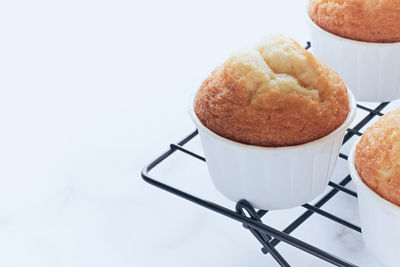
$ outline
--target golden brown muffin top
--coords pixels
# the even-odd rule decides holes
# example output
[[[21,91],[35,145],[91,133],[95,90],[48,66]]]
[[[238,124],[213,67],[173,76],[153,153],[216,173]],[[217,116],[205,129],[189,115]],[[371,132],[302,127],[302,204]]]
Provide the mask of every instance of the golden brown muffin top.
[[[355,40],[370,42],[384,43],[389,42],[400,42],[400,0],[309,0],[308,13],[311,19],[318,25],[325,30],[336,35]]]
[[[281,36],[269,36],[259,43],[252,49],[244,50],[233,55],[222,65],[216,68],[212,73],[202,84],[195,98],[194,105],[195,112],[202,123],[208,128],[219,135],[231,140],[247,144],[271,147],[296,145],[312,141],[328,134],[340,126],[345,120],[349,111],[349,101],[346,87],[336,72],[321,62],[292,39]]]
[[[400,108],[394,111],[389,112],[383,116],[375,123],[366,130],[356,148],[355,155],[355,166],[357,171],[364,183],[383,198],[395,204],[400,206]]]

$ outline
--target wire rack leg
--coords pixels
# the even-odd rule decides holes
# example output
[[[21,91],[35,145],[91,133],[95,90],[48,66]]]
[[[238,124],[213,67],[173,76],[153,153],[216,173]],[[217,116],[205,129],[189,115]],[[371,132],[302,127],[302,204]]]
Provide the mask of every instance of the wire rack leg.
[[[260,232],[255,229],[252,228],[245,224],[242,225],[251,232],[263,246],[262,251],[266,251],[270,253],[275,260],[282,266],[287,267],[291,267],[288,263],[280,254],[270,242],[272,238],[272,237],[267,234]],[[241,215],[246,217],[245,210],[250,216],[250,218],[256,221],[261,222],[261,218],[259,215],[249,202],[245,200],[241,200],[237,203],[236,207],[236,211]]]

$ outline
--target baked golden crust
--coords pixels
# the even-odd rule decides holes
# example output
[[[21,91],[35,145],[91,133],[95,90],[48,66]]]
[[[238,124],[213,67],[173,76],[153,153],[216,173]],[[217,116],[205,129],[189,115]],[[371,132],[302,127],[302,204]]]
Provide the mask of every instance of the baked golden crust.
[[[318,60],[309,52],[292,39],[281,36],[270,36],[251,49],[235,54],[222,65],[216,68],[213,72],[202,84],[195,98],[194,105],[195,112],[202,123],[208,128],[219,135],[235,141],[247,144],[272,147],[296,145],[312,141],[328,134],[340,126],[345,120],[349,111],[349,101],[346,87],[336,72]]]
[[[318,25],[325,30],[336,35],[355,40],[371,42],[400,42],[400,0],[309,0],[308,13],[311,19]]]
[[[400,108],[382,116],[379,120],[367,129],[363,135],[356,148],[355,155],[355,166],[358,173],[366,185],[382,197],[387,200],[395,204],[400,206]]]

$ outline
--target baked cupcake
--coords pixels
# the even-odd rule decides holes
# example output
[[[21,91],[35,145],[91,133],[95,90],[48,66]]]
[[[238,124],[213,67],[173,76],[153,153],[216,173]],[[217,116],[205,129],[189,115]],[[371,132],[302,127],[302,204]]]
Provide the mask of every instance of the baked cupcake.
[[[357,146],[355,154],[355,165],[358,173],[366,185],[383,198],[399,206],[400,206],[400,108],[384,115],[374,124],[366,130]]]
[[[325,136],[340,126],[345,120],[349,112],[349,100],[346,86],[334,71],[316,58],[292,39],[281,36],[270,36],[251,49],[242,51],[233,55],[221,66],[216,69],[202,84],[195,98],[194,109],[201,122],[208,128],[219,135],[234,141],[252,145],[277,147],[302,144]]]
[[[266,209],[290,208],[310,201],[323,191],[329,180],[343,139],[344,133],[354,117],[355,103],[344,84],[336,73],[293,40],[282,36],[269,36],[250,49],[241,51],[233,55],[214,71],[202,84],[191,105],[191,115],[199,131],[210,174],[217,188],[230,199],[237,201],[244,198],[251,202],[255,207]]]
[[[362,232],[365,243],[370,252],[381,262],[386,266],[398,266],[400,259],[399,249],[400,239],[400,108],[386,114],[366,130],[362,137],[353,147],[349,156],[349,167],[351,176],[357,188]]]
[[[346,38],[361,41],[379,43],[391,43],[400,41],[400,0],[310,0],[308,8],[308,14],[313,21],[323,29],[333,34]]]
[[[400,96],[400,78],[400,63],[398,59],[400,55],[400,0],[309,0],[307,20],[311,28],[312,46],[315,55],[336,70],[355,95],[357,100],[378,102],[394,100]]]

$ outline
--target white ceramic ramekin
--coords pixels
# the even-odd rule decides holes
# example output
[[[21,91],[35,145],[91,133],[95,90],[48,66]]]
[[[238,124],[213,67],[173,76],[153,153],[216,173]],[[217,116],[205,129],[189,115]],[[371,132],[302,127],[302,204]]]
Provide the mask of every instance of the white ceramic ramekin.
[[[291,208],[308,202],[318,196],[326,187],[331,177],[346,130],[353,121],[356,110],[356,103],[352,94],[348,90],[350,102],[350,111],[344,123],[330,134],[317,140],[301,145],[282,147],[264,147],[248,145],[232,141],[215,134],[201,123],[194,111],[192,98],[189,112],[199,132],[200,137],[210,175],[217,189],[229,199],[236,202],[243,198],[249,201],[254,207],[267,210]]]
[[[391,101],[400,97],[400,42],[392,43],[378,43],[364,42],[343,38],[325,31],[312,21],[307,13],[306,18],[311,34],[311,41],[313,54],[335,70],[352,91],[358,101],[365,101],[378,102]]]
[[[360,217],[363,238],[368,249],[377,259],[386,266],[398,267],[400,263],[400,207],[395,205],[379,196],[364,183],[358,174],[354,164],[354,157],[356,146],[358,142],[353,145],[348,158],[349,170],[353,181],[357,188]]]

